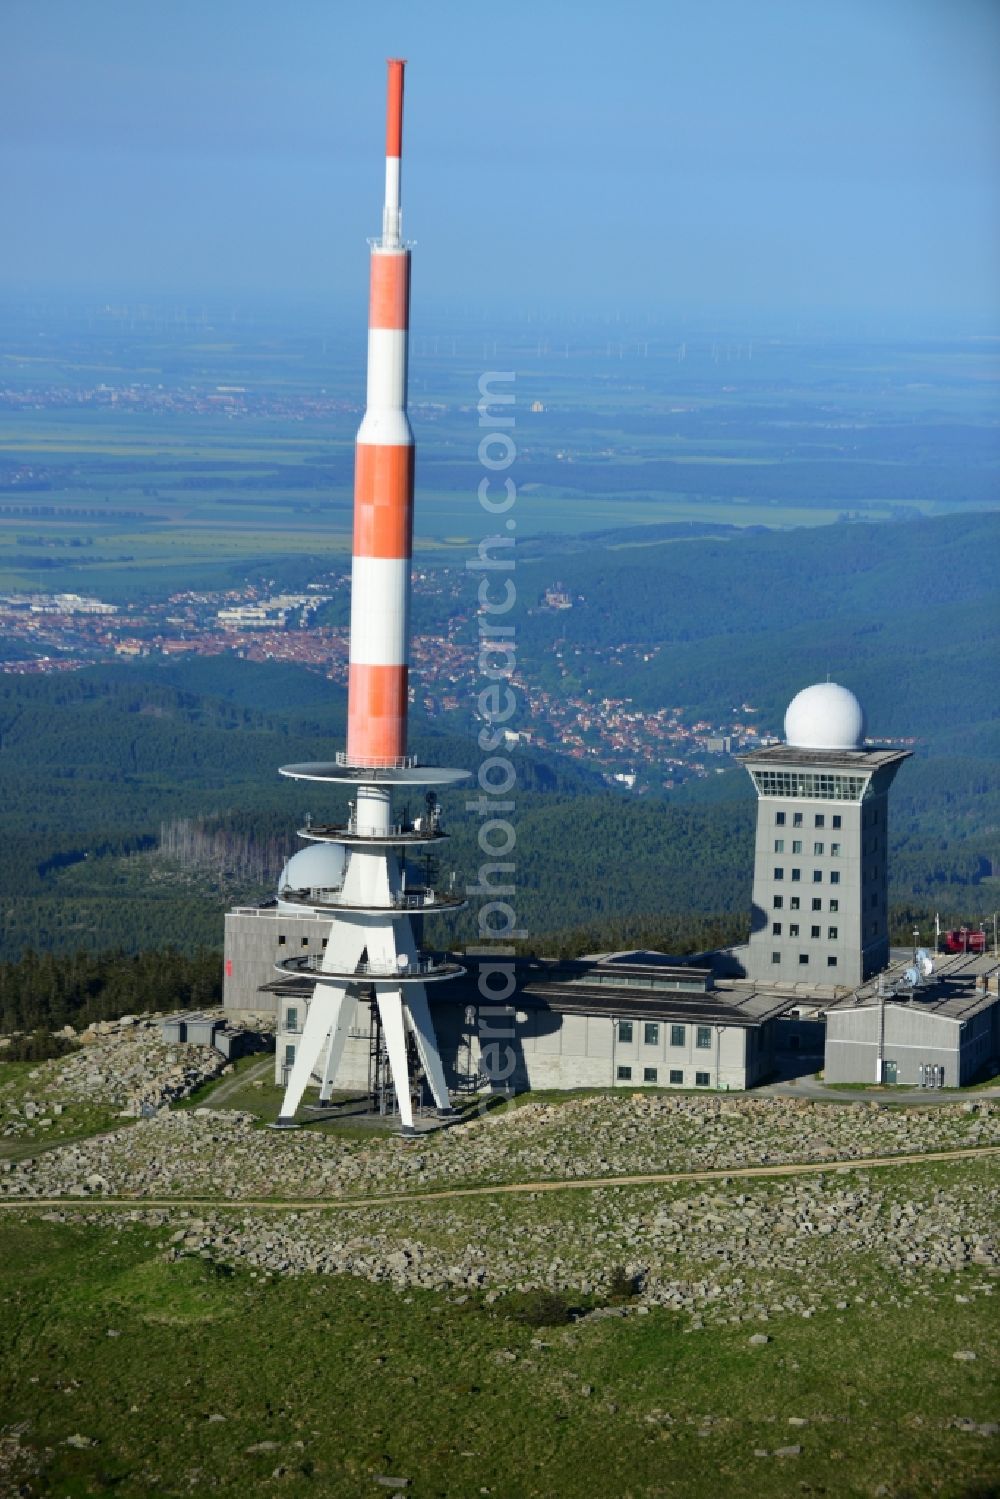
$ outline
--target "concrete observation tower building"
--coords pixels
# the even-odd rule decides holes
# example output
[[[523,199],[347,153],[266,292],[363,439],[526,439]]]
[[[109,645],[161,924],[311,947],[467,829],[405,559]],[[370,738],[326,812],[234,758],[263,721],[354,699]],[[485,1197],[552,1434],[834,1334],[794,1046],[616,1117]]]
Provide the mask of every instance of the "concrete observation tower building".
[[[897,772],[911,752],[866,746],[864,711],[852,691],[829,681],[804,688],[791,702],[785,716],[785,741],[741,756],[759,794],[748,975],[760,983],[854,986],[888,966],[888,792]]]
[[[405,851],[426,848],[444,838],[434,794],[428,795],[428,817],[414,821],[393,819],[392,792],[440,788],[467,779],[468,771],[420,766],[407,752],[409,614],[413,513],[414,441],[407,415],[408,325],[410,250],[401,238],[401,158],[404,62],[389,60],[384,209],[381,237],[371,244],[367,401],[356,444],[347,747],[335,760],[282,766],[281,775],[351,790],[354,794],[344,825],[310,823],[299,835],[314,844],[326,844],[331,870],[342,871],[342,880],[279,892],[284,908],[331,920],[324,952],[278,962],[279,972],[315,982],[277,1125],[290,1128],[310,1078],[320,1076],[320,1102],[329,1100],[362,989],[377,1008],[404,1134],[413,1131],[410,1057],[414,1050],[440,1116],[452,1113],[425,985],[459,977],[461,966],[418,950],[410,918],[461,907],[464,898],[405,882]]]

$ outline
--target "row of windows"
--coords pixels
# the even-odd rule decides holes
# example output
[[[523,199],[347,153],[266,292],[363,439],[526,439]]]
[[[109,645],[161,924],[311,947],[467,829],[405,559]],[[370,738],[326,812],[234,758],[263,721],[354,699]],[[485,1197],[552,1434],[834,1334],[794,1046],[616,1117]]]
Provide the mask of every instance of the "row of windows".
[[[782,881],[785,876],[784,866],[775,866],[772,877],[776,881]],[[792,882],[801,882],[801,869],[793,866],[790,870],[790,877]],[[823,870],[812,870],[812,881],[814,884],[823,882]],[[835,870],[829,873],[830,883],[836,885],[840,883],[840,872]]]
[[[848,776],[826,773],[755,770],[751,772],[759,795],[789,798],[817,798],[826,800],[857,801],[861,799],[868,782],[868,776]]]
[[[797,811],[792,814],[792,826],[798,828],[804,825],[804,816],[802,812]],[[826,819],[825,814],[814,814],[814,828],[823,829],[826,825]],[[786,826],[786,811],[776,811],[775,816],[775,823],[779,826]],[[831,814],[831,827],[836,830],[842,827],[842,816],[838,814]]]
[[[285,946],[287,943],[287,939],[285,935],[279,933],[278,940],[278,946]],[[300,945],[304,948],[308,946],[310,941],[310,937],[302,937],[300,940]],[[326,940],[324,940],[323,945],[325,948],[326,944]]]
[[[626,1082],[631,1080],[633,1070],[630,1065],[618,1065],[617,1070],[617,1081]],[[670,1069],[668,1073],[668,1080],[671,1085],[684,1085],[684,1072],[680,1069]],[[647,1083],[658,1083],[658,1069],[654,1067],[644,1067],[642,1081]],[[710,1087],[710,1073],[702,1071],[696,1071],[694,1075],[696,1087]]]
[[[632,1044],[634,1037],[634,1022],[625,1020],[618,1020],[618,1041],[622,1044]],[[645,1045],[659,1045],[660,1024],[646,1022],[643,1026],[643,1039]],[[669,1027],[671,1047],[681,1047],[686,1045],[686,1026],[682,1024],[674,1024]],[[711,1026],[697,1026],[695,1042],[697,1048],[704,1049],[710,1048],[712,1036]]]
[[[825,851],[825,843],[817,840],[813,845],[813,856],[823,856]],[[841,843],[832,841],[829,847],[830,857],[839,857],[841,853]],[[774,841],[774,853],[785,853],[785,840],[777,837]],[[793,840],[791,844],[791,854],[801,854],[803,850],[802,840]]]
[[[838,967],[838,960],[836,955],[827,955],[826,960],[826,966],[831,969]],[[800,966],[807,966],[810,961],[810,955],[807,953],[798,953],[798,962]],[[781,961],[781,952],[772,950],[771,957],[772,964],[779,964]]]
[[[784,909],[784,896],[776,893],[773,897],[773,908],[777,910]],[[828,902],[828,909],[830,913],[839,913],[839,898],[830,898]],[[811,911],[820,912],[823,908],[822,899],[814,896],[811,900]],[[800,897],[792,895],[789,899],[789,909],[797,912],[800,908]]]
[[[797,938],[800,934],[799,923],[791,923],[788,929],[788,936]],[[838,940],[838,926],[829,926],[827,930],[827,940]],[[821,937],[821,925],[813,924],[810,928],[810,937],[815,940]],[[782,923],[775,920],[772,924],[772,936],[782,936]]]

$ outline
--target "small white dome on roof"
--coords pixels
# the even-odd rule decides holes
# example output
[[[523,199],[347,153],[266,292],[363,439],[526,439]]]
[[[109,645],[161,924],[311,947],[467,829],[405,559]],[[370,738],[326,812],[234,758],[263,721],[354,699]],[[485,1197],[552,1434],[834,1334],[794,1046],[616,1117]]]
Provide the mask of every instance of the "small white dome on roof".
[[[342,884],[345,860],[343,846],[319,842],[302,849],[293,855],[284,866],[278,881],[278,893],[285,889],[305,890],[338,888]]]
[[[860,702],[849,689],[832,682],[813,684],[802,690],[794,697],[787,710],[784,722],[786,742],[790,747],[825,750],[859,750],[863,748],[865,733],[865,717]]]

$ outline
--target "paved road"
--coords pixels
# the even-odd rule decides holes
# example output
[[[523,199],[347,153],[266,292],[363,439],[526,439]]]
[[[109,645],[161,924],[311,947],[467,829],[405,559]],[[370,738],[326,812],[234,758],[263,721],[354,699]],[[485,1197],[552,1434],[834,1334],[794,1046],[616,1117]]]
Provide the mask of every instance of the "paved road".
[[[1000,1144],[912,1154],[712,1169],[699,1171],[533,1181],[337,1199],[225,1199],[186,1197],[167,1198],[139,1197],[73,1197],[35,1198],[21,1197],[0,1199],[0,1209],[56,1209],[70,1207],[127,1209],[230,1208],[236,1211],[257,1210],[337,1210],[389,1205],[407,1205],[451,1199],[598,1189],[613,1187],[676,1184],[796,1176],[834,1171],[855,1171],[983,1158],[1000,1154]]]
[[[1000,1099],[1000,1084],[974,1089],[904,1089],[895,1086],[880,1088],[873,1085],[871,1089],[841,1089],[828,1086],[809,1075],[753,1088],[743,1095],[749,1097],[764,1095],[783,1097],[802,1097],[829,1102],[864,1104],[874,1101],[895,1104],[941,1105],[950,1103]]]

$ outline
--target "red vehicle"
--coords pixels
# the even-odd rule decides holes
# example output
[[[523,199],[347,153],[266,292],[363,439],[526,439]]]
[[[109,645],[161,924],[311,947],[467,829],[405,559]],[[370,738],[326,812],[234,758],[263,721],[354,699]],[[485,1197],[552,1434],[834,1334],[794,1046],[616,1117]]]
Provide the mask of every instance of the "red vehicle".
[[[973,953],[984,953],[986,949],[986,936],[983,930],[964,926],[958,929],[947,930],[942,935],[944,951],[949,954],[954,954],[966,952]]]

